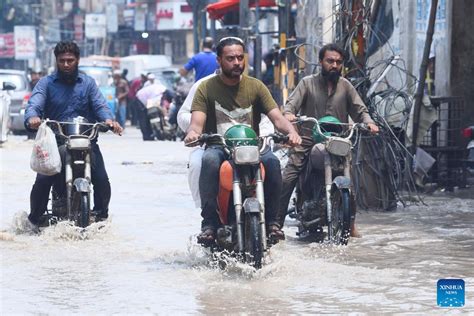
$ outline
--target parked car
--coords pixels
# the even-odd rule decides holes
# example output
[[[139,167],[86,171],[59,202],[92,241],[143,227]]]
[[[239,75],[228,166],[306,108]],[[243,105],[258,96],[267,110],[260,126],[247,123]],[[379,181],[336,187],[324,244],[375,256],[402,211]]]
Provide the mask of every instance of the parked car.
[[[10,121],[9,127],[12,133],[17,134],[26,132],[24,125],[24,119],[25,109],[29,99],[31,95],[31,92],[27,76],[25,71],[6,69],[0,69],[0,86],[3,86],[3,82],[9,82],[15,85],[16,89],[11,93],[11,101],[9,113]]]
[[[115,86],[112,85],[113,81],[111,77],[112,72],[112,68],[108,66],[100,66],[92,65],[90,66],[80,65],[79,70],[90,76],[94,78],[101,92],[105,98],[109,107],[115,116],[116,103],[117,103],[115,95],[116,91]]]
[[[15,90],[16,86],[10,82],[3,82],[0,92],[0,144],[5,142],[7,139],[8,128],[9,116],[9,112],[11,99],[9,91]]]

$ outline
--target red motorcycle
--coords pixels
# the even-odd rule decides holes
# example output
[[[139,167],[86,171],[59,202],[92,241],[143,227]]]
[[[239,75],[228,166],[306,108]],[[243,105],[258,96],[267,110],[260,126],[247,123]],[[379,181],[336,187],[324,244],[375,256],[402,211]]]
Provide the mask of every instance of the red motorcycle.
[[[265,169],[259,156],[267,150],[271,150],[271,142],[284,143],[288,141],[287,135],[274,134],[259,138],[252,129],[244,125],[235,125],[227,130],[224,136],[217,134],[204,134],[196,141],[201,144],[222,145],[229,157],[220,167],[220,185],[218,197],[218,211],[221,226],[217,230],[215,243],[209,246],[214,253],[224,251],[251,265],[257,269],[261,268],[264,255],[274,241],[267,240],[265,218],[265,204],[263,183],[265,176]]]

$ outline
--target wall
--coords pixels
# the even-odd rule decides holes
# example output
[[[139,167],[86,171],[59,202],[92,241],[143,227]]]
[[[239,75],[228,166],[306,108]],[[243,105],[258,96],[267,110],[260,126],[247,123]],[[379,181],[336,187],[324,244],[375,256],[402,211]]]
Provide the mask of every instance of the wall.
[[[453,21],[452,25],[451,68],[451,89],[452,95],[465,97],[465,112],[463,126],[470,125],[474,125],[474,81],[473,77],[474,73],[474,21],[474,1],[470,0],[454,0],[452,10]]]

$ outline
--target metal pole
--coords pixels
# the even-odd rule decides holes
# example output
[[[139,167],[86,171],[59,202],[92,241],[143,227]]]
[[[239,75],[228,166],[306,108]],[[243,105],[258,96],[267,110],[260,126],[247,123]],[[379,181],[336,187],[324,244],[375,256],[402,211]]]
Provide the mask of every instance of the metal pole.
[[[423,55],[422,62],[420,68],[420,78],[415,95],[414,114],[413,121],[412,152],[413,154],[416,150],[418,139],[419,122],[420,118],[421,103],[423,98],[425,81],[426,73],[428,66],[429,54],[432,42],[435,24],[438,0],[431,0],[431,4],[430,13]]]
[[[201,15],[201,38],[204,39],[207,35],[207,25],[206,10],[204,9],[200,11]]]
[[[194,52],[195,54],[199,52],[199,36],[198,32],[199,22],[199,6],[196,4],[194,4],[192,8],[193,8],[193,30],[194,48]]]
[[[254,77],[261,80],[262,78],[261,62],[262,60],[262,38],[259,34],[255,36],[254,47]]]
[[[249,11],[249,0],[240,0],[239,5],[239,19],[240,33],[239,31],[240,37],[245,41],[243,42],[247,42],[248,31]]]
[[[213,19],[211,19],[210,22],[210,35],[213,39],[215,43],[217,39],[216,38],[216,21]]]

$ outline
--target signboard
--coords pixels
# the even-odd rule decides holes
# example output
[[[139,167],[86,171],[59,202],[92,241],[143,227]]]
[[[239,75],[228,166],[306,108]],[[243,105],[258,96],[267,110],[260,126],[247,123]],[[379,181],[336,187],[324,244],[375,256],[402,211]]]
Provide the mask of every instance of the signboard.
[[[187,8],[188,6],[187,2],[161,2],[156,4],[156,18],[157,30],[167,30],[188,29],[192,29],[193,25],[192,12],[186,12],[190,10],[183,10],[183,8]]]
[[[45,38],[47,42],[53,42],[55,43],[60,41],[61,40],[61,36],[60,29],[61,29],[60,24],[60,20],[58,19],[50,19],[47,21],[46,28],[46,36]]]
[[[124,9],[123,12],[124,25],[128,27],[134,27],[134,22],[135,10],[133,9]]]
[[[83,29],[84,21],[84,17],[81,15],[74,15],[74,40],[78,42],[82,42],[84,38],[84,33]]]
[[[14,33],[15,55],[15,59],[19,60],[23,60],[34,59],[36,56],[36,32],[34,26],[14,26]]]
[[[14,33],[3,33],[5,34],[0,34],[0,58],[12,58],[15,56],[14,41]]]
[[[108,4],[106,8],[107,24],[107,32],[112,33],[116,33],[118,30],[118,14],[117,5],[113,4]]]
[[[106,36],[106,15],[104,14],[86,14],[85,25],[85,34],[86,38],[92,39],[99,38],[105,38]]]
[[[134,30],[137,31],[145,31],[146,29],[146,8],[138,7],[135,10]]]

